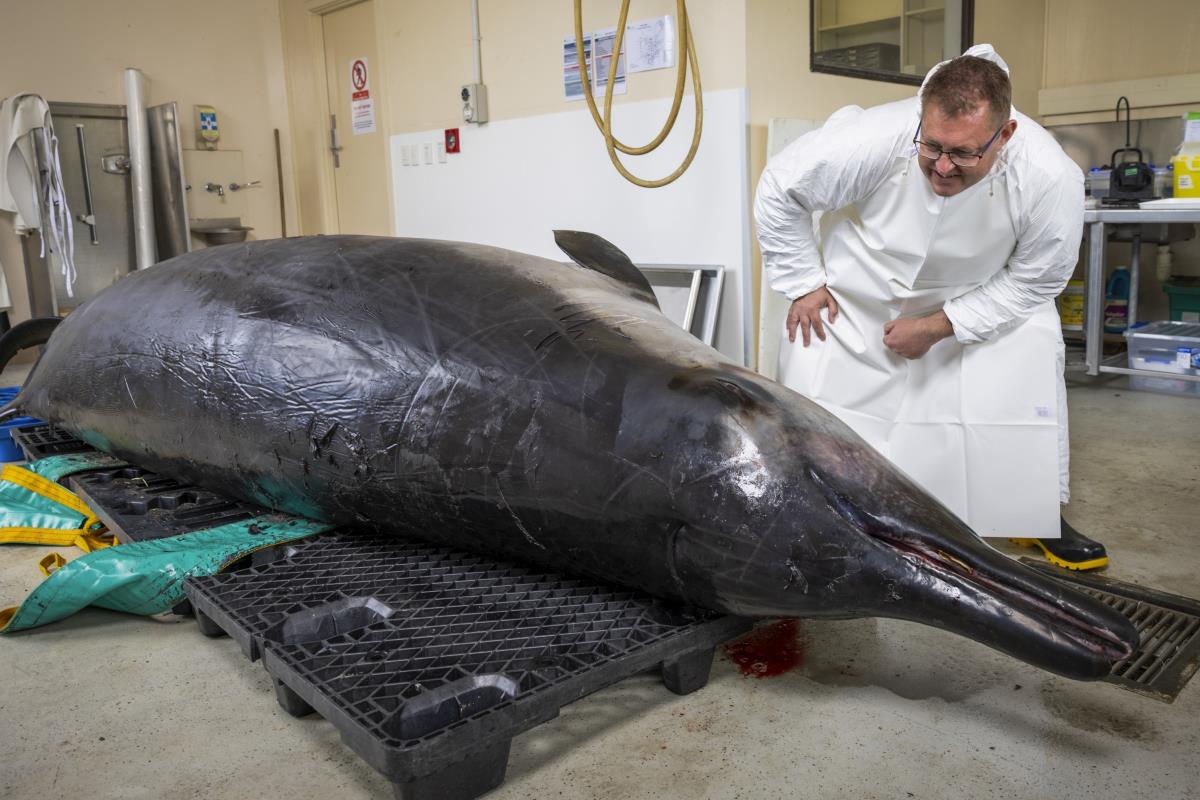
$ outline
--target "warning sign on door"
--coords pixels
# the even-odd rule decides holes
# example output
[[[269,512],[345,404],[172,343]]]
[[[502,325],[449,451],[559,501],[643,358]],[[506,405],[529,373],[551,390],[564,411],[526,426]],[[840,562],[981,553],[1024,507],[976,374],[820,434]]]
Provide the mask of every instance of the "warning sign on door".
[[[351,128],[354,135],[376,132],[375,112],[373,101],[370,95],[368,63],[366,57],[353,59],[350,63],[351,105]]]

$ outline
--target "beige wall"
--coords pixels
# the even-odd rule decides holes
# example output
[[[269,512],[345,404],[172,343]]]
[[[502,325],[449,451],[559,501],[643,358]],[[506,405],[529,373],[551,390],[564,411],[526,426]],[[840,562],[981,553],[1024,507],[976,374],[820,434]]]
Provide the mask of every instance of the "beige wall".
[[[1200,3],[1195,0],[1144,0],[1135,4],[1122,0],[1047,0],[1046,35],[1047,40],[1044,88],[1050,88],[1200,72]]]
[[[767,159],[767,130],[772,118],[796,118],[822,120],[842,106],[853,104],[865,107],[913,96],[917,88],[912,85],[870,81],[812,72],[810,68],[810,21],[808,0],[746,0],[746,83],[750,94],[749,171],[751,198]],[[761,258],[756,239],[752,234],[752,312],[755,322],[752,328],[757,337],[761,279]],[[758,352],[756,342],[751,352]]]
[[[1036,119],[1038,115],[1038,93],[1042,86],[1044,63],[1046,0],[975,0],[975,43],[991,43],[1009,65],[1013,91],[1013,102],[1017,109]]]
[[[461,84],[470,82],[473,68],[469,3],[432,0],[402,3],[382,1],[380,22],[391,58],[388,68],[392,134],[460,125],[461,121],[458,91]],[[562,37],[573,35],[573,4],[566,0],[480,0],[481,70],[488,92],[492,121],[577,110],[581,103],[563,100],[562,65]],[[742,0],[691,0],[687,6],[705,91],[745,86],[745,4]],[[614,97],[614,105],[671,96],[675,83],[674,70],[658,70],[630,75],[628,94]],[[584,31],[616,26],[621,4],[616,0],[587,0],[583,4]],[[639,0],[631,4],[630,21],[675,14],[675,0]]]
[[[278,2],[274,0],[123,0],[119,2],[92,2],[88,0],[40,0],[36,2],[4,2],[0,30],[0,97],[28,90],[54,101],[124,104],[124,68],[139,67],[149,79],[149,105],[175,100],[180,104],[183,147],[194,148],[193,104],[208,104],[217,107],[222,130],[221,149],[242,151],[247,180],[262,180],[263,188],[245,192],[246,213],[242,222],[255,228],[254,236],[267,239],[281,234],[273,129],[279,128],[283,139],[286,172],[289,138]],[[13,274],[14,295],[24,293],[23,265],[11,229],[11,219],[0,220],[0,252],[7,274]],[[294,200],[288,199],[289,233],[295,231]],[[290,178],[285,178],[285,189],[291,194]]]
[[[386,135],[464,125],[458,96],[461,85],[472,82],[474,70],[470,4],[465,0],[375,0],[376,39],[380,55],[383,118],[380,122]],[[573,34],[573,4],[564,0],[480,0],[481,74],[488,91],[489,118],[493,121],[576,110],[583,104],[563,100],[561,37]],[[301,229],[308,234],[332,230],[324,199],[332,186],[326,146],[328,112],[325,97],[318,13],[338,5],[324,0],[281,0],[289,91],[296,142],[294,165],[300,200]],[[693,0],[687,4],[705,91],[745,86],[745,0]],[[676,83],[674,70],[661,70],[630,75],[628,93],[613,99],[618,115],[620,104],[670,96]],[[620,7],[618,0],[587,0],[584,4],[584,30],[616,26]],[[640,0],[632,5],[630,21],[674,14],[675,0]]]

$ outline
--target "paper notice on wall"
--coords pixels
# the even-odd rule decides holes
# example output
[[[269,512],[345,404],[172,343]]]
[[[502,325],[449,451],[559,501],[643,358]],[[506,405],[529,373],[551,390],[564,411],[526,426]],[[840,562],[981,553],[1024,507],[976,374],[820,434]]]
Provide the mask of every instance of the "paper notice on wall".
[[[676,48],[675,29],[673,17],[668,14],[660,18],[632,23],[626,26],[623,49],[628,62],[628,69],[630,73],[673,67]]]
[[[363,57],[350,60],[351,115],[351,124],[352,134],[356,135],[374,133],[376,129],[375,109],[369,86],[369,72],[367,59]]]
[[[606,91],[615,38],[616,28],[583,33],[584,57],[594,97],[603,97]],[[574,36],[563,37],[563,70],[565,99],[570,101],[583,99],[583,87],[580,74]],[[617,73],[614,80],[614,96],[627,93],[624,47],[617,61]]]

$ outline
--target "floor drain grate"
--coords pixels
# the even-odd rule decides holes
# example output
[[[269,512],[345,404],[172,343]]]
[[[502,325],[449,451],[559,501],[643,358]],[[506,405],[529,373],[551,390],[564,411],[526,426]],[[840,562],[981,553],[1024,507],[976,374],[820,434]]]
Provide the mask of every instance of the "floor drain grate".
[[[1131,656],[1115,665],[1106,681],[1138,693],[1167,702],[1173,701],[1200,666],[1200,602],[1100,576],[1069,573],[1023,557],[1021,562],[1072,585],[1113,608],[1133,622],[1142,637],[1139,646]]]

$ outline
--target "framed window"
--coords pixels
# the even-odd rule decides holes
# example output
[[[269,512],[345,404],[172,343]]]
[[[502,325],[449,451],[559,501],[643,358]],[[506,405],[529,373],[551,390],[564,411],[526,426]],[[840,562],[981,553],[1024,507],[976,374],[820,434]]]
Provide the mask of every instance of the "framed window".
[[[811,71],[892,82],[919,85],[927,71],[938,62],[960,54],[973,43],[973,22],[974,0],[810,0]]]

